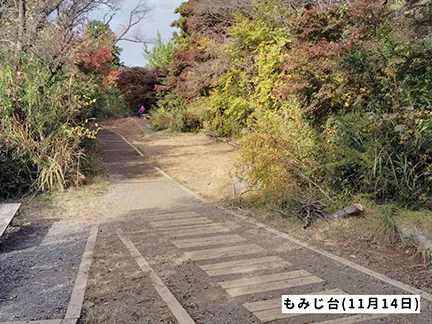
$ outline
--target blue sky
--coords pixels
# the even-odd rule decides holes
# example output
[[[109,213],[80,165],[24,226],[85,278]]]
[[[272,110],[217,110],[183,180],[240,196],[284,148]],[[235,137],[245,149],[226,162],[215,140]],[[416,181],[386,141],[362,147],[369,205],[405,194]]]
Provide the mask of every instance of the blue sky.
[[[151,40],[156,38],[158,30],[164,39],[169,39],[172,35],[174,29],[170,27],[172,21],[178,18],[173,12],[184,0],[148,0],[149,5],[153,8],[147,18],[143,20],[137,28],[141,30],[146,39]],[[124,49],[121,56],[122,61],[128,66],[144,66],[146,63],[142,53],[142,44],[138,44],[129,42],[119,42],[119,46]],[[129,13],[137,4],[138,0],[124,0],[122,11],[118,13],[111,22],[111,27],[114,31],[118,31],[120,25],[125,23],[129,17]]]

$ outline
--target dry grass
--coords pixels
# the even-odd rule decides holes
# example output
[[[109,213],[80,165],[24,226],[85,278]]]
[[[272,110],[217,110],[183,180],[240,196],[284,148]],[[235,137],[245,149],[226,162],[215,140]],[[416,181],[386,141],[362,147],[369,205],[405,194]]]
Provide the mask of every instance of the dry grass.
[[[80,222],[93,221],[97,218],[104,217],[100,210],[100,201],[109,188],[109,185],[106,179],[102,177],[95,177],[89,185],[76,188],[69,188],[63,192],[47,193],[43,194],[24,200],[22,205],[21,212],[22,217],[29,221],[38,221],[42,219],[55,219],[62,222]]]
[[[408,228],[414,231],[422,234],[432,240],[432,211],[426,210],[413,211],[409,210],[403,210],[399,212],[397,219],[398,225]]]

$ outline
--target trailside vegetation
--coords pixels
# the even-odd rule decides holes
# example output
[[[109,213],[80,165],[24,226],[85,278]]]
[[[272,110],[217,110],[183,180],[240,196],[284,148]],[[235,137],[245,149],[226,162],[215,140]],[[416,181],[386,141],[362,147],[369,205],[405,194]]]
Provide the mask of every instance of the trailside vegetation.
[[[360,196],[378,203],[394,203],[411,209],[432,208],[432,43],[430,6],[423,6],[419,3],[390,3],[372,0],[359,0],[348,2],[321,2],[317,4],[276,0],[256,1],[223,1],[196,0],[185,2],[177,10],[181,17],[172,24],[180,29],[175,36],[176,48],[168,66],[168,74],[159,90],[159,99],[153,120],[156,129],[167,128],[178,131],[194,131],[207,127],[222,136],[236,137],[242,144],[238,165],[239,175],[268,202],[281,208],[293,201],[318,201],[330,211]]]
[[[146,67],[124,67],[119,70],[118,77],[116,81],[116,86],[122,95],[126,106],[125,112],[126,110],[131,114],[136,112],[141,105],[144,105],[147,109],[156,104],[157,100],[156,94],[154,90],[155,86],[159,85],[161,80],[166,73],[164,69],[160,68],[156,68],[150,69]]]
[[[91,168],[88,157],[96,148],[95,144],[96,128],[88,127],[87,118],[95,114],[100,117],[118,114],[115,110],[123,107],[122,97],[115,85],[121,64],[119,59],[120,49],[116,45],[119,40],[125,40],[130,29],[144,18],[149,9],[143,0],[130,13],[129,25],[124,26],[119,36],[109,29],[109,22],[119,7],[119,1],[104,0],[44,1],[17,0],[13,1],[3,1],[0,7],[0,21],[2,25],[0,32],[0,200],[17,199],[26,194],[58,190],[84,183]],[[113,14],[105,22],[89,20],[90,13],[99,8]]]

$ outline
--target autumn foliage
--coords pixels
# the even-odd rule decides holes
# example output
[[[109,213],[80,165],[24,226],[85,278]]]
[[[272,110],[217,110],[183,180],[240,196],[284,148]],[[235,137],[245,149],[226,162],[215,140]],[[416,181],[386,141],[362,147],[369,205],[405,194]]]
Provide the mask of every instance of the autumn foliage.
[[[154,68],[155,69],[150,69],[142,67],[125,67],[120,69],[116,83],[117,87],[121,92],[131,112],[135,112],[142,104],[149,109],[152,105],[156,104],[156,93],[154,90],[159,84],[164,73],[164,69]]]
[[[241,168],[250,185],[260,187],[282,199],[288,192],[298,194],[313,187],[319,197],[328,200],[331,194],[346,196],[364,194],[378,201],[396,201],[409,206],[429,206],[432,193],[432,110],[430,95],[432,91],[431,43],[428,37],[406,37],[414,32],[409,27],[407,16],[400,15],[404,7],[387,6],[376,0],[359,0],[348,3],[335,1],[321,1],[319,7],[309,4],[305,6],[295,1],[266,0],[257,2],[244,0],[230,1],[195,0],[183,4],[178,10],[180,18],[172,24],[181,29],[176,38],[177,48],[162,88],[157,87],[164,95],[158,103],[160,108],[153,121],[158,128],[164,126],[174,130],[192,130],[208,127],[224,136],[234,136],[243,141]]]
[[[96,76],[102,85],[107,86],[115,84],[118,73],[118,67],[113,65],[115,58],[112,51],[115,49],[114,40],[115,35],[109,30],[107,30],[99,34],[92,33],[90,28],[94,25],[89,25],[88,29],[82,36],[82,40],[80,45],[74,54],[72,60],[80,69],[85,74]]]

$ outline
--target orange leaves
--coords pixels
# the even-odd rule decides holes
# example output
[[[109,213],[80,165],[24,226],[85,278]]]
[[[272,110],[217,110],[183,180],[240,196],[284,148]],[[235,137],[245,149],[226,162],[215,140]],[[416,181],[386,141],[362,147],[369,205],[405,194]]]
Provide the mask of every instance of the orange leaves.
[[[89,52],[80,52],[74,55],[74,62],[86,73],[109,74],[111,70],[109,64],[113,59],[111,52],[111,47],[102,47]]]
[[[113,53],[113,43],[110,34],[103,34],[95,38],[85,34],[82,38],[81,46],[73,56],[73,61],[80,69],[80,70],[86,74],[90,74],[95,75],[100,78],[100,83],[105,86],[113,84],[116,82],[118,71],[111,66],[114,59]]]

